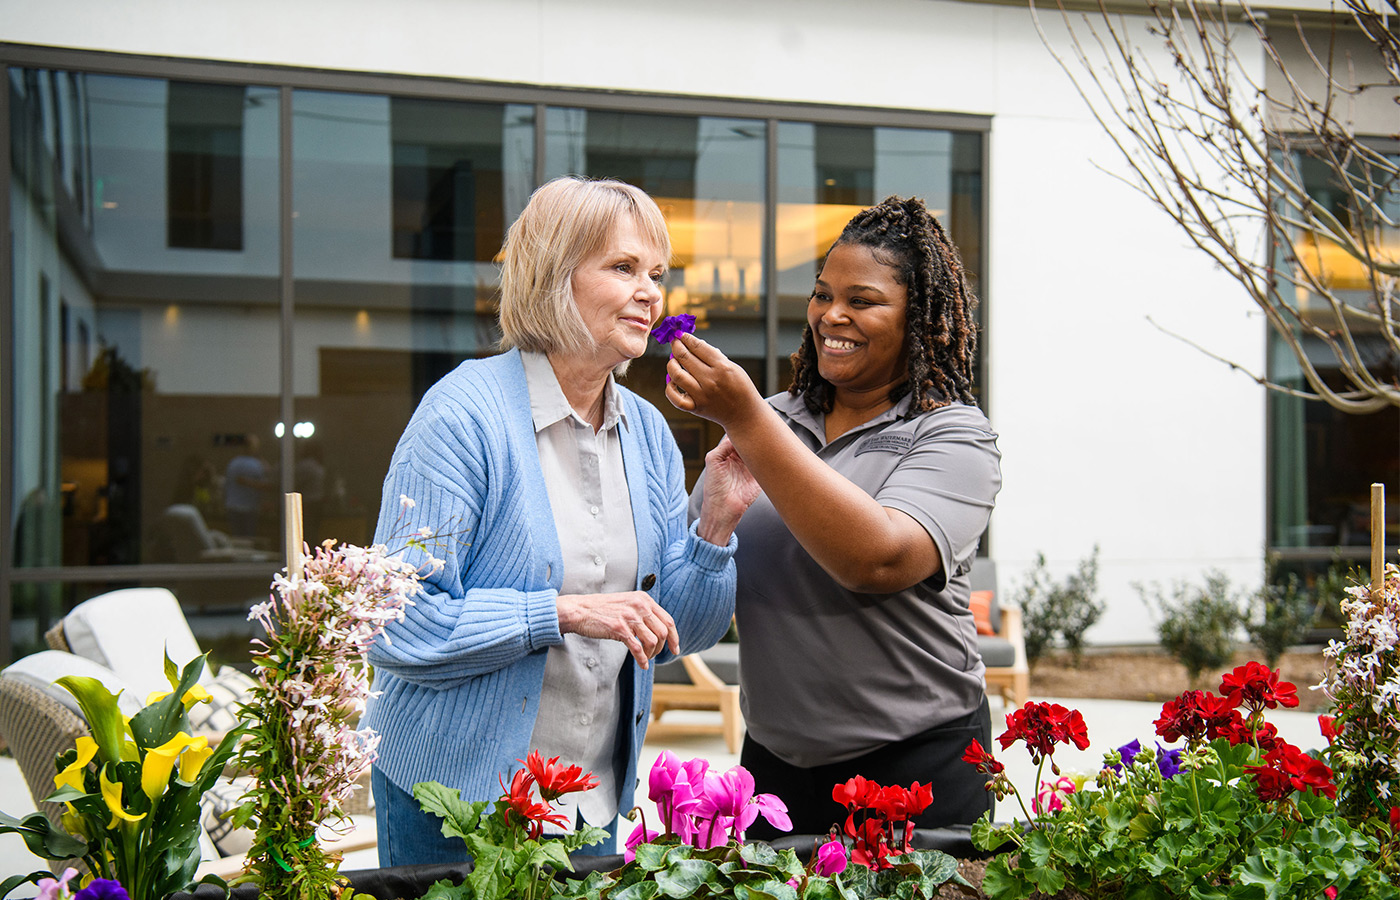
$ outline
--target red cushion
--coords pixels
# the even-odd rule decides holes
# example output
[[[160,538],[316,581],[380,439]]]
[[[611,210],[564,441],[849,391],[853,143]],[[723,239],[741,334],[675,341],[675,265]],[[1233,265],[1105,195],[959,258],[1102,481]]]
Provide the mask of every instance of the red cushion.
[[[971,591],[969,605],[974,617],[978,634],[992,636],[997,634],[990,621],[990,609],[993,597],[993,591],[989,590]]]

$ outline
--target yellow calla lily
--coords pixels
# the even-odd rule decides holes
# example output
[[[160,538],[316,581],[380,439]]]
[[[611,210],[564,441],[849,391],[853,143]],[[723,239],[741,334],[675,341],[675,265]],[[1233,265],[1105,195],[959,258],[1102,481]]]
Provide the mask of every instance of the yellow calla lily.
[[[186,691],[182,698],[182,703],[188,711],[196,702],[208,702],[212,700],[211,696],[203,686],[196,684]],[[154,691],[147,696],[145,705],[149,706],[158,702],[172,693],[171,691]]]
[[[126,811],[121,801],[122,787],[121,782],[113,782],[108,779],[105,768],[99,772],[99,781],[102,795],[113,815],[108,827],[110,829],[116,828],[120,821],[134,822],[144,818],[145,814],[132,814]]]
[[[77,738],[75,745],[78,755],[74,762],[54,777],[55,788],[70,786],[78,790],[85,790],[83,775],[88,765],[96,754],[98,748],[95,740],[90,736],[84,735]]]
[[[192,745],[199,744],[207,745],[207,737],[194,738],[186,733],[181,732],[162,745],[147,751],[142,764],[141,782],[143,791],[153,801],[164,792],[177,759],[184,750]]]
[[[179,780],[186,783],[193,783],[198,776],[205,763],[214,754],[214,748],[208,745],[208,738],[202,736],[196,739],[196,743],[192,743],[179,760]]]

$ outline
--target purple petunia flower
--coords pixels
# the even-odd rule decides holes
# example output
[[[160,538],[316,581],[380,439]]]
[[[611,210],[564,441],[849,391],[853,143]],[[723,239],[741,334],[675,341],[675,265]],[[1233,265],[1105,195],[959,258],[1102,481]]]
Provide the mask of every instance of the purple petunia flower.
[[[128,892],[117,880],[97,878],[75,894],[73,900],[130,900]]]
[[[653,337],[660,343],[671,343],[682,334],[690,334],[694,332],[696,324],[696,317],[691,314],[681,314],[679,315],[665,317],[652,331]]]
[[[1121,772],[1123,765],[1132,765],[1137,756],[1142,750],[1141,744],[1139,740],[1136,739],[1116,749],[1122,761],[1122,764],[1110,764],[1108,768],[1112,768],[1116,772]]]
[[[1167,749],[1157,742],[1157,764],[1163,779],[1171,780],[1180,770],[1180,758],[1183,750],[1179,748]]]

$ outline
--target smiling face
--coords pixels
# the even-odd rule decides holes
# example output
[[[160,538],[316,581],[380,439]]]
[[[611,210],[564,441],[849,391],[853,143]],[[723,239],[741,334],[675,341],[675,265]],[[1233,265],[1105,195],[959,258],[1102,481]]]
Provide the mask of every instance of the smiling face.
[[[849,402],[855,395],[876,392],[873,396],[887,396],[892,387],[907,379],[906,313],[908,293],[893,267],[879,261],[870,248],[855,244],[841,244],[833,247],[826,259],[809,302],[807,318],[813,334],[819,375],[836,388],[837,402]]]
[[[594,345],[587,353],[599,366],[609,369],[642,355],[646,349],[650,329],[662,311],[661,285],[667,270],[667,259],[662,249],[648,241],[631,216],[622,216],[598,251],[585,258],[572,273],[571,284],[575,304]]]

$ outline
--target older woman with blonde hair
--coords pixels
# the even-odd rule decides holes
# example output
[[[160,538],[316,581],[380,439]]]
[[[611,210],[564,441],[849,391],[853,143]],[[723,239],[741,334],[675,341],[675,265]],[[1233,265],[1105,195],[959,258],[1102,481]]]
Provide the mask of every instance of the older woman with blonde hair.
[[[725,632],[733,611],[735,527],[758,487],[729,456],[711,455],[705,514],[687,528],[683,460],[662,414],[614,380],[642,352],[662,308],[661,286],[672,250],[660,210],[643,191],[619,181],[559,178],[539,188],[507,235],[503,255],[500,321],[505,354],[463,363],[428,391],[402,435],[385,478],[377,541],[409,528],[458,535],[402,622],[390,626],[370,654],[377,692],[364,721],[383,736],[373,774],[381,859],[386,866],[465,859],[463,842],[441,836],[439,819],[421,811],[411,792],[416,782],[439,781],[475,801],[499,795],[499,780],[533,749],[585,767],[601,782],[563,810],[567,819],[614,829],[618,811],[630,808],[650,701],[653,662],[708,647]],[[405,522],[399,497],[415,501]]]

